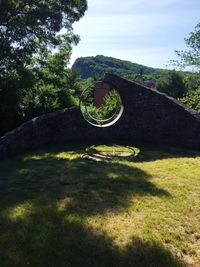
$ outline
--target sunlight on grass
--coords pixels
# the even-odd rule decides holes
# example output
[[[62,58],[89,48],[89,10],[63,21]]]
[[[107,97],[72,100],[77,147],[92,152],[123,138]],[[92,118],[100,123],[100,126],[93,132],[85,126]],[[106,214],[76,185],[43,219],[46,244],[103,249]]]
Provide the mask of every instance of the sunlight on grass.
[[[73,160],[79,158],[80,156],[79,154],[73,151],[70,151],[66,152],[62,152],[57,154],[56,157],[56,158],[60,159],[64,159]]]
[[[20,204],[19,204],[12,208],[7,211],[7,217],[11,220],[16,220],[23,219],[31,215],[32,213],[33,215],[34,209],[34,205],[32,203],[28,202]]]
[[[62,199],[57,202],[57,208],[59,212],[61,212],[66,211],[66,210],[71,203],[72,203],[72,199],[70,198],[64,198]]]
[[[139,155],[132,160],[114,159],[108,162],[99,162],[81,158],[87,147],[63,148],[52,149],[44,149],[10,160],[0,161],[0,228],[1,232],[0,243],[0,262],[0,266],[26,266],[24,259],[32,266],[66,266],[66,262],[70,261],[70,266],[90,267],[107,266],[125,266],[132,267],[133,260],[136,267],[156,266],[160,267],[183,266],[199,266],[200,262],[200,167],[200,156],[198,152],[168,149],[141,149]]]
[[[115,179],[116,179],[120,176],[118,174],[110,172],[110,173],[107,174],[108,178]]]
[[[32,154],[24,156],[23,160],[25,161],[34,160],[39,160],[44,159],[50,157],[54,157],[54,154],[52,153],[43,153],[39,154],[35,154],[31,155]]]
[[[94,145],[89,147],[85,150],[88,151],[93,151],[93,150],[101,152],[102,151],[108,151],[112,152],[113,150],[116,151],[125,151],[130,152],[128,151],[133,150],[138,153],[140,151],[139,148],[128,146],[112,145]]]

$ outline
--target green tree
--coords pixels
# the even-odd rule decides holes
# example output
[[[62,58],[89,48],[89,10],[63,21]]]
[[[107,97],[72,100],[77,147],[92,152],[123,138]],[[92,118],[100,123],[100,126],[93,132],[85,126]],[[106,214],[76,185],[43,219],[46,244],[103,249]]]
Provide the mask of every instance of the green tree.
[[[86,0],[81,0],[77,1],[71,0],[1,0],[0,3],[0,70],[6,72],[7,72],[20,65],[24,65],[31,56],[36,53],[44,47],[48,47],[50,49],[58,47],[66,39],[70,44],[74,37],[72,30],[72,23],[78,20],[83,16],[87,6]],[[66,34],[58,34],[62,28],[66,29]]]
[[[180,99],[178,99],[189,107],[196,110],[196,111],[200,112],[200,86],[198,89],[193,91],[190,91],[185,95],[186,96]]]
[[[198,23],[195,28],[194,31],[190,33],[188,38],[185,38],[185,42],[188,48],[188,50],[186,51],[180,51],[176,50],[175,52],[179,59],[180,60],[173,60],[172,63],[179,66],[184,68],[187,67],[193,67],[194,69],[195,70],[200,71],[200,23]]]
[[[0,134],[18,125],[22,120],[21,115],[22,97],[26,96],[26,100],[33,90],[37,96],[35,88],[41,88],[37,90],[50,94],[50,88],[54,88],[54,93],[57,87],[56,82],[51,83],[50,78],[54,79],[56,77],[45,77],[45,73],[46,63],[51,61],[50,56],[52,50],[64,52],[68,51],[66,55],[66,63],[70,55],[71,49],[73,44],[77,44],[79,37],[73,34],[72,24],[83,16],[87,6],[86,0],[31,0],[1,0],[0,3],[0,104]],[[41,60],[37,59],[32,70],[32,62],[34,55],[41,55]],[[57,54],[57,60],[62,60],[59,53]],[[44,80],[44,84],[41,83],[44,77],[49,81]],[[55,68],[47,74],[55,72]],[[35,74],[43,74],[43,78]],[[60,33],[63,28],[65,29],[63,34]],[[44,67],[44,71],[40,70]],[[46,89],[43,88],[47,85]],[[56,59],[54,56],[54,62]],[[56,106],[55,102],[53,105]]]
[[[186,88],[184,84],[182,76],[174,70],[173,71],[169,71],[168,74],[160,78],[157,83],[156,88],[159,91],[168,94],[168,95],[176,98],[181,97],[186,93]]]
[[[34,86],[28,90],[24,90],[23,95],[21,98],[20,107],[20,111],[25,120],[29,119],[35,116],[43,114],[47,112],[51,112],[62,108],[71,106],[78,103],[76,92],[78,91],[77,74],[71,69],[67,68],[68,56],[69,51],[64,48],[58,52],[53,54],[50,53],[46,55],[46,58],[41,56],[41,55],[36,58],[33,63],[32,70],[36,81]]]
[[[186,73],[188,74],[184,75],[184,83],[187,90],[188,91],[193,91],[200,87],[200,77],[199,73],[194,73],[190,72],[192,73]]]

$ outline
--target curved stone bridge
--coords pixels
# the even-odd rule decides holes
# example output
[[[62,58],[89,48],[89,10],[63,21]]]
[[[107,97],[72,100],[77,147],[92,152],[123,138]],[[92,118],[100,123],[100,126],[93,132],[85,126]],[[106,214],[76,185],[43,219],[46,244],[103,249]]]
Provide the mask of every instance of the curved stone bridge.
[[[178,101],[163,94],[112,74],[106,74],[104,78],[104,82],[109,84],[118,90],[121,96],[124,107],[124,111],[121,117],[116,123],[109,127],[101,128],[92,126],[85,121],[78,107],[66,109],[44,115],[33,119],[23,124],[0,139],[0,157],[4,157],[8,155],[17,154],[47,144],[56,144],[66,142],[109,142],[121,142],[130,144],[141,143],[145,143],[171,145],[179,147],[186,147],[194,149],[200,149],[200,116],[197,112],[186,107]]]

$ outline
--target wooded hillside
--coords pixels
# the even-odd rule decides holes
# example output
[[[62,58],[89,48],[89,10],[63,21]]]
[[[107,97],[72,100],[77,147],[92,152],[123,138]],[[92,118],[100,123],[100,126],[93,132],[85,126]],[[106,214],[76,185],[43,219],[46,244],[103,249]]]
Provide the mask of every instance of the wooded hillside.
[[[74,63],[72,67],[73,69],[77,69],[80,73],[81,77],[85,79],[86,78],[93,76],[94,77],[101,78],[104,74],[106,72],[116,74],[123,77],[135,79],[139,77],[140,76],[145,76],[143,77],[147,79],[154,78],[159,78],[162,74],[166,74],[167,70],[163,69],[159,69],[145,66],[140,64],[134,63],[127,61],[122,60],[111,57],[106,57],[102,55],[98,55],[95,57],[81,57],[77,59]]]

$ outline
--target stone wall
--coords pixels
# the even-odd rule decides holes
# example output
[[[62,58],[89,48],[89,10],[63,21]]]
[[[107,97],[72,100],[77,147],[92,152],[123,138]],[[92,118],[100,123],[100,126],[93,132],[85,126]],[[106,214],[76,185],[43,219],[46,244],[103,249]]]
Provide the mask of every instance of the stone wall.
[[[9,155],[16,154],[39,147],[46,144],[54,144],[70,142],[116,142],[118,141],[133,144],[141,142],[156,144],[172,145],[182,147],[187,147],[195,149],[200,149],[200,115],[196,112],[187,108],[176,100],[154,90],[149,89],[134,82],[124,79],[112,74],[106,74],[104,80],[108,84],[117,89],[121,96],[124,107],[124,112],[118,121],[110,127],[101,128],[90,125],[84,119],[78,107],[63,110],[41,116],[33,119],[23,124],[16,129],[10,132],[0,139],[0,157],[4,157]]]

